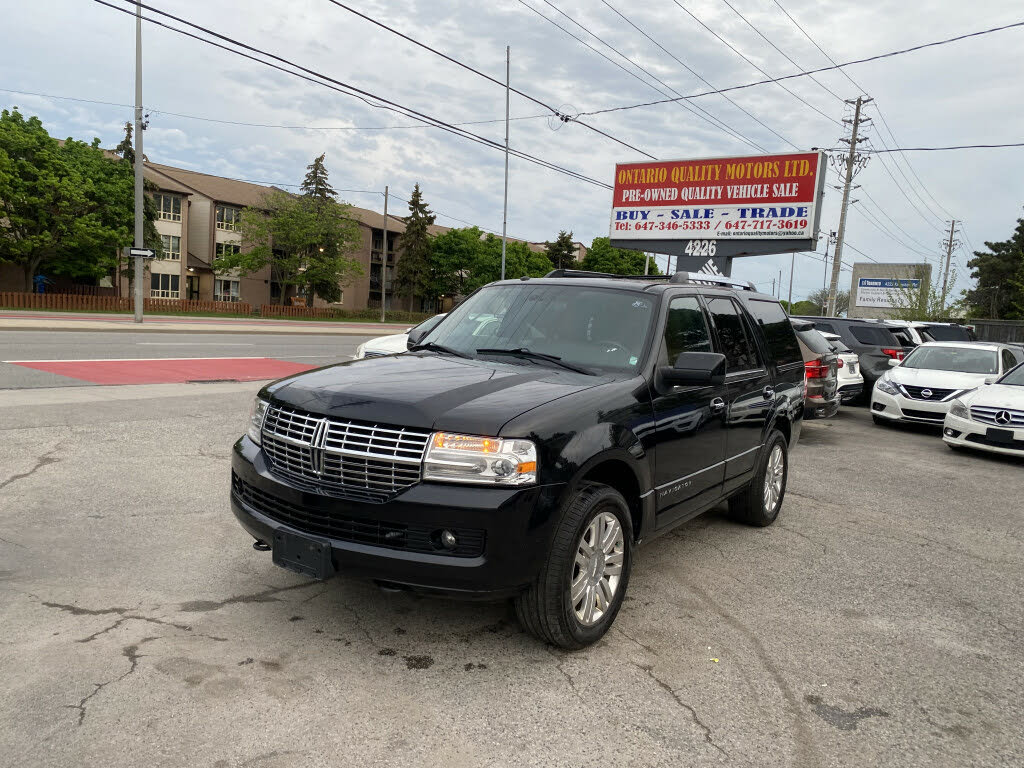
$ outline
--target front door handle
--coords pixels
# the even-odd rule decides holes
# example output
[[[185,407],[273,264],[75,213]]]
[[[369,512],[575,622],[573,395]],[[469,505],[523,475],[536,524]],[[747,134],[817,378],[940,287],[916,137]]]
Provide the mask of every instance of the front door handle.
[[[710,408],[713,413],[717,414],[722,412],[725,407],[725,403],[723,399],[718,396],[710,401]]]
[[[762,392],[763,398],[766,400],[771,400],[775,395],[775,390],[770,386],[765,386]]]

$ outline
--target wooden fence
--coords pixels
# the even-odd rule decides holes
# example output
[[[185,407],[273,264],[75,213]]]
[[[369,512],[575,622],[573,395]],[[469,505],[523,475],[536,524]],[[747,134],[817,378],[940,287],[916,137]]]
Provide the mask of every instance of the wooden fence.
[[[344,316],[342,310],[330,307],[314,307],[283,305],[276,305],[262,304],[260,308],[260,315],[264,317],[287,317],[333,319]]]
[[[110,312],[132,312],[134,308],[133,299],[128,297],[98,296],[63,294],[39,294],[19,292],[0,292],[0,307],[7,308]],[[226,302],[167,299],[144,299],[144,311],[155,313],[201,313],[251,315],[252,305],[244,302]]]

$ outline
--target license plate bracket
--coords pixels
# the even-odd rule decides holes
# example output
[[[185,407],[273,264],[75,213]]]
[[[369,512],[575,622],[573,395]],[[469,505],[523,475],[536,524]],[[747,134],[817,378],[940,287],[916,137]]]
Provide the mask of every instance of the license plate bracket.
[[[326,580],[335,574],[331,556],[331,548],[329,540],[283,529],[279,529],[274,532],[272,547],[272,560],[274,564],[296,573],[320,580]]]
[[[986,437],[989,441],[1008,445],[1014,443],[1014,433],[1012,430],[1008,430],[993,428],[989,428],[986,432]]]

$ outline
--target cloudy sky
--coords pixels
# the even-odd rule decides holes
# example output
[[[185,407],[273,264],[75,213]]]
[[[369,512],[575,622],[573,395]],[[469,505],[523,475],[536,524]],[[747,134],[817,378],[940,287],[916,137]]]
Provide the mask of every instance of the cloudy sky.
[[[783,12],[783,7],[834,61],[847,61],[1023,20],[1020,0],[984,0],[968,5],[950,0],[864,0],[858,4],[833,0],[556,0],[342,0],[349,6],[502,81],[506,44],[512,47],[512,85],[545,105],[573,115],[731,86],[827,65],[829,61]],[[144,150],[155,161],[241,179],[298,185],[311,158],[325,151],[332,181],[338,190],[392,190],[404,199],[418,181],[441,224],[501,230],[503,153],[149,23],[144,26],[144,102],[150,115]],[[1019,74],[1024,70],[1024,27],[848,68],[853,81],[836,72],[716,96],[582,117],[590,125],[661,159],[693,158],[840,146],[846,99],[871,95],[869,137],[875,149],[1022,141],[1024,130]],[[150,0],[150,5],[301,66],[444,121],[501,144],[504,139],[504,89],[324,0]],[[848,246],[842,261],[940,262],[942,233],[951,217],[964,221],[965,238],[953,261],[965,286],[967,246],[1008,237],[1024,202],[1024,148],[876,155],[859,175],[848,225]],[[0,48],[0,105],[40,116],[51,135],[117,144],[133,98],[134,19],[91,0],[38,0],[7,4]],[[532,240],[551,240],[560,229],[571,229],[582,242],[607,233],[611,192],[600,187],[513,157],[509,206],[509,233]],[[609,184],[615,164],[644,156],[580,125],[552,120],[546,107],[512,94],[512,148]],[[733,274],[769,288],[780,269],[788,291],[789,255],[737,259]],[[797,254],[793,298],[822,286],[824,266],[819,257]],[[840,193],[828,187],[821,229],[838,227]],[[382,195],[355,191],[341,193],[353,204],[380,209]]]

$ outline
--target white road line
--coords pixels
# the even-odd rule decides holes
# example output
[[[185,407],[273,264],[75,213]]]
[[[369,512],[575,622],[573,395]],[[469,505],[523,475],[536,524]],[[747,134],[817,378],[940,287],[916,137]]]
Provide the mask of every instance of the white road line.
[[[269,359],[261,356],[234,357],[222,357],[196,357],[174,358],[125,358],[103,359],[58,359],[36,360],[2,360],[0,362],[13,364],[30,363],[53,363],[76,362],[141,362],[179,361],[188,360],[248,360]]]
[[[255,346],[255,343],[230,343],[208,342],[136,342],[136,345],[145,346],[143,345],[162,346],[251,346]]]

